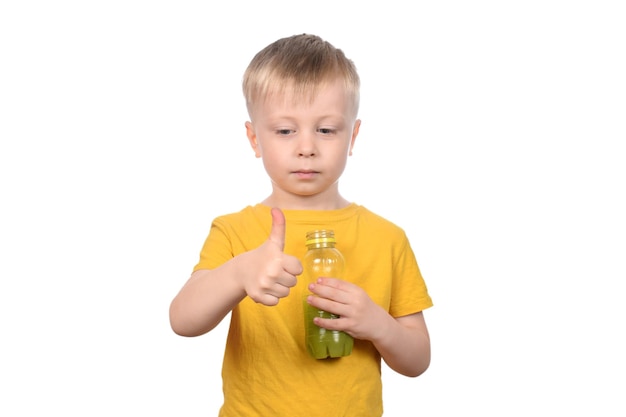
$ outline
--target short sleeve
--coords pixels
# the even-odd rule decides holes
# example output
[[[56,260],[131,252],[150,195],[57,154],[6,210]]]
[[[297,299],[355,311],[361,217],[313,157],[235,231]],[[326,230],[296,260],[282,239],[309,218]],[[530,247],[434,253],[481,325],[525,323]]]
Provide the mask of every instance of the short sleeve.
[[[395,317],[399,317],[419,312],[427,308],[431,307],[433,303],[418,265],[416,257],[405,234],[403,241],[399,248],[396,261],[393,270],[393,279],[390,308],[389,313]]]
[[[200,258],[193,270],[194,272],[200,269],[213,269],[221,265],[234,257],[231,241],[230,240],[226,228],[226,224],[219,219],[215,219],[212,223],[209,233],[200,252]]]

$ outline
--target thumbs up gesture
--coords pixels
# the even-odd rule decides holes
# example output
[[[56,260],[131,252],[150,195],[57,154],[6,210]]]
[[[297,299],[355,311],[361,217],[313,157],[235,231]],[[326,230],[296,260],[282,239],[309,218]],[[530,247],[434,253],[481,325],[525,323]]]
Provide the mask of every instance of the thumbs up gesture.
[[[302,266],[298,258],[284,254],[285,234],[286,227],[284,215],[280,209],[273,207],[271,211],[272,219],[272,225],[269,237],[261,246],[242,255],[245,262],[243,278],[243,284],[246,294],[256,302],[269,306],[277,305],[280,299],[289,295],[291,287],[295,286],[297,282],[296,276],[302,273]]]

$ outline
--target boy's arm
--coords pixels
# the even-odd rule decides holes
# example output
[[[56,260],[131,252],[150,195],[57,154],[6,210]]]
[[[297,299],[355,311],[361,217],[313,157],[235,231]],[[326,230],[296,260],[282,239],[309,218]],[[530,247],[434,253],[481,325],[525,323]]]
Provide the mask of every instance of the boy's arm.
[[[296,276],[302,273],[302,266],[297,258],[284,254],[285,219],[283,213],[277,209],[272,209],[272,226],[268,240],[256,249],[238,255],[215,269],[195,271],[171,303],[169,312],[171,326],[174,332],[183,336],[198,336],[210,331],[246,296],[250,296],[254,301],[270,306],[278,304],[280,298],[286,297],[297,281]]]
[[[430,364],[431,352],[430,343],[430,339],[424,317],[422,312],[396,318],[391,317],[385,312],[387,316],[386,320],[388,324],[382,327],[383,332],[372,342],[379,352],[387,365],[392,369],[406,376],[415,377],[420,375],[427,370]]]
[[[172,330],[182,336],[197,336],[208,332],[218,325],[225,316],[246,296],[245,290],[234,277],[238,277],[236,257],[217,268],[210,270],[198,270],[194,272],[171,303],[169,313]]]

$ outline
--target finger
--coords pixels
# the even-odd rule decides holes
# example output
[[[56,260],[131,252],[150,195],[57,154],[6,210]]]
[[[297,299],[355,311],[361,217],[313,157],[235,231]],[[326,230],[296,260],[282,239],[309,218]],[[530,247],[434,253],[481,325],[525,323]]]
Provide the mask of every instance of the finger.
[[[289,288],[290,287],[294,287],[297,283],[297,277],[285,271],[277,277],[275,282],[279,285],[285,287]]]
[[[256,297],[250,297],[257,303],[262,304],[268,306],[274,306],[278,304],[280,299],[280,298],[270,294],[263,294]]]
[[[345,319],[337,318],[327,319],[318,317],[314,317],[313,322],[318,326],[324,328],[328,330],[339,330],[341,331],[346,330],[345,325]]]
[[[281,284],[282,283],[277,282],[273,287],[267,290],[266,294],[274,296],[278,298],[283,298],[289,296],[289,295],[291,291],[290,286],[286,286]]]
[[[288,255],[284,255],[282,265],[284,270],[288,273],[295,276],[302,274],[303,268],[301,262],[298,258]]]
[[[346,313],[346,309],[344,304],[333,300],[324,298],[319,296],[307,296],[307,303],[316,308],[336,315],[341,316]]]
[[[285,219],[284,215],[280,209],[276,208],[271,209],[272,220],[272,224],[270,232],[269,240],[279,245],[281,251],[284,250],[286,225],[285,227]]]
[[[351,299],[348,289],[349,288],[344,281],[326,278],[321,278],[315,283],[309,284],[309,290],[316,295],[324,299],[332,300],[336,302],[346,303]],[[328,285],[330,281],[334,285]]]
[[[341,290],[348,291],[353,284],[338,278],[332,277],[327,277],[323,276],[318,278],[317,283],[324,286]]]

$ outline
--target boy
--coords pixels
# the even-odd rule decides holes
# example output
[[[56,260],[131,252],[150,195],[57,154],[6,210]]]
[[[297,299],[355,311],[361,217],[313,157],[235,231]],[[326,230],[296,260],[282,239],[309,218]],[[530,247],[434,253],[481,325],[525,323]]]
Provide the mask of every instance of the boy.
[[[215,219],[192,275],[170,305],[170,322],[175,333],[185,336],[199,336],[212,330],[228,313],[232,313],[222,369],[224,400],[219,416],[309,417],[324,416],[382,416],[381,357],[392,370],[407,376],[418,376],[428,368],[430,361],[430,341],[422,310],[433,305],[403,229],[339,195],[338,183],[358,134],[360,122],[357,118],[360,81],[354,65],[340,50],[316,36],[304,34],[280,39],[263,49],[253,58],[244,75],[243,88],[250,120],[245,125],[248,140],[257,158],[261,158],[272,184],[272,192],[263,202]],[[323,277],[310,284],[299,281],[306,232],[317,228],[334,229],[339,248],[346,258],[347,272],[345,278]],[[315,323],[322,328],[345,331],[355,338],[353,354],[337,359],[316,360],[310,357],[304,344],[304,323],[301,301],[308,290],[314,294],[306,299],[312,306],[341,316],[335,320],[315,318]]]

